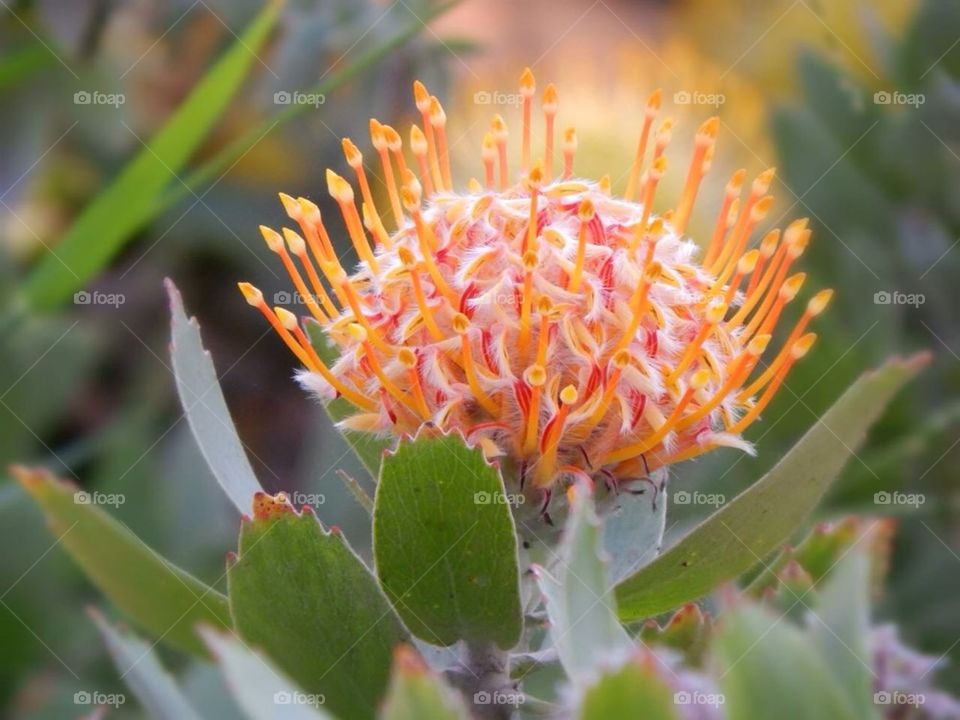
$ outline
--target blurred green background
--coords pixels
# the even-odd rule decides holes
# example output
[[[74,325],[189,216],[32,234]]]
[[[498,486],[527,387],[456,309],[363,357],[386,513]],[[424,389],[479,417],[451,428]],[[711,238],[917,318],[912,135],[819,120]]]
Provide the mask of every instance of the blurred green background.
[[[178,406],[169,366],[167,309],[161,279],[173,277],[197,317],[249,455],[265,488],[321,493],[320,518],[343,527],[355,547],[369,548],[368,520],[337,478],[337,469],[367,480],[321,412],[292,382],[292,359],[237,293],[236,280],[251,280],[269,295],[289,288],[256,228],[284,223],[277,191],[306,195],[325,207],[325,167],[345,172],[339,139],[351,135],[366,153],[369,116],[394,123],[405,134],[414,112],[409,84],[418,76],[445,100],[460,184],[481,173],[478,146],[492,111],[517,123],[518,109],[485,105],[482,93],[512,93],[524,64],[560,88],[561,123],[579,127],[578,171],[624,184],[646,95],[663,86],[666,111],[679,119],[660,196],[665,210],[676,193],[695,126],[715,112],[722,120],[719,151],[691,231],[708,234],[726,176],[737,168],[779,167],[771,225],[809,216],[815,236],[804,262],[809,287],[836,287],[836,301],[816,325],[821,339],[752,433],[760,454],[755,460],[724,452],[674,470],[673,488],[702,487],[731,496],[761,475],[862,370],[893,354],[931,348],[935,365],[897,403],[843,476],[821,515],[897,513],[902,516],[882,613],[902,623],[906,640],[928,652],[960,658],[960,594],[959,400],[960,210],[960,5],[952,0],[845,2],[732,0],[549,2],[287,0],[272,28],[253,44],[260,1],[1,0],[0,24],[0,469],[15,461],[46,465],[86,488],[124,496],[114,513],[161,554],[221,587],[224,553],[234,547],[237,519],[202,463]],[[0,471],[0,717],[75,717],[74,691],[119,687],[83,606],[98,601],[17,487]],[[192,695],[212,703],[221,693],[212,672],[200,665],[188,669]],[[710,508],[674,506],[667,524],[674,539]],[[876,504],[876,492],[924,493],[919,508]],[[923,296],[922,304],[883,303],[897,294]],[[941,680],[960,691],[960,672],[954,666]],[[301,90],[310,102],[286,102]]]

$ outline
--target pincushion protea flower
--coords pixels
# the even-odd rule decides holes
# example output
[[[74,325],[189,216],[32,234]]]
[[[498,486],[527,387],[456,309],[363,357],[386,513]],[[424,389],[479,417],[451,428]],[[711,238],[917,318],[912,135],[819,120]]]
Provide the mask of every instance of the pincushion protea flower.
[[[565,474],[621,482],[724,445],[753,451],[741,435],[770,402],[795,362],[808,352],[816,337],[805,328],[830,302],[830,289],[815,295],[777,353],[766,353],[785,306],[798,295],[806,275],[789,273],[811,235],[803,219],[769,233],[751,250],[751,235],[771,207],[772,168],[758,176],[741,199],[745,170],[729,180],[715,227],[704,253],[685,234],[698,189],[712,159],[720,119],[710,118],[698,129],[684,187],[675,208],[658,216],[651,211],[673,125],[669,118],[654,131],[661,95],[657,90],[648,101],[624,198],[612,195],[608,176],[597,181],[575,178],[576,133],[568,128],[556,148],[557,91],[551,83],[543,94],[544,148],[536,163],[531,142],[535,80],[528,68],[521,77],[522,123],[519,166],[509,164],[506,121],[496,115],[482,143],[483,184],[472,179],[465,191],[457,191],[451,178],[445,114],[438,100],[417,82],[413,90],[423,125],[410,128],[411,163],[397,130],[373,120],[370,133],[389,202],[385,218],[375,200],[361,151],[347,138],[342,145],[360,192],[341,176],[328,169],[327,182],[361,263],[352,276],[342,267],[316,204],[281,194],[285,209],[301,230],[260,228],[269,247],[278,254],[311,315],[340,349],[340,360],[325,365],[291,311],[267,306],[260,291],[245,282],[239,285],[249,303],[258,307],[303,365],[298,381],[323,399],[345,397],[357,410],[340,425],[352,430],[408,436],[429,422],[444,431],[458,431],[491,456],[504,456],[516,466],[520,481],[548,490]]]

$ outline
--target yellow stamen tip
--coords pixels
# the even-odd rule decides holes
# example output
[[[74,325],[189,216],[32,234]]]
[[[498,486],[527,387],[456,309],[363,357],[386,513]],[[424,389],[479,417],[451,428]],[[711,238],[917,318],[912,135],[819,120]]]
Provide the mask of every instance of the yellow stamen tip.
[[[351,167],[356,169],[362,165],[363,158],[361,153],[355,144],[348,138],[344,138],[342,141],[342,146],[347,162]]]
[[[791,354],[794,359],[799,359],[807,354],[817,339],[817,333],[808,333],[795,342],[791,349]]]
[[[430,103],[430,95],[427,89],[423,83],[418,80],[413,83],[415,103],[420,113],[428,111]]]
[[[809,301],[807,309],[808,313],[812,316],[816,316],[822,313],[830,302],[834,293],[834,289],[825,289],[820,291]]]
[[[297,318],[293,313],[286,309],[281,307],[274,307],[274,312],[283,327],[289,331],[295,331],[298,327],[298,322]]]
[[[396,152],[400,150],[402,146],[402,140],[400,134],[392,126],[384,125],[383,130],[387,145],[391,152]]]
[[[579,396],[576,386],[569,384],[561,390],[560,397],[561,402],[565,405],[574,405],[577,401]]]
[[[710,379],[712,374],[709,369],[703,368],[694,372],[689,381],[689,387],[694,390],[699,390],[706,386]]]
[[[744,254],[738,261],[737,272],[741,274],[748,274],[753,271],[760,257],[761,251],[758,249],[753,249]]]
[[[578,144],[577,134],[575,128],[569,127],[564,130],[562,148],[565,153],[571,153],[576,151]]]
[[[523,374],[525,382],[532,387],[541,387],[546,381],[546,371],[544,367],[537,364],[535,364],[528,367]]]
[[[366,341],[368,334],[366,329],[358,323],[350,323],[347,328],[350,335],[357,342],[362,342]]]
[[[720,118],[717,116],[713,116],[704,122],[699,128],[697,132],[698,137],[711,140],[716,138],[719,132],[720,122]]]
[[[259,306],[263,301],[263,296],[261,291],[250,283],[246,282],[239,282],[238,287],[246,300],[251,306]]]
[[[398,257],[403,265],[408,268],[413,267],[416,263],[414,253],[408,248],[404,246],[399,246],[397,249]]]
[[[264,225],[260,225],[259,228],[263,238],[265,241],[269,249],[273,252],[278,253],[283,249],[284,245],[283,237],[274,230]]]
[[[375,149],[379,150],[386,149],[387,145],[384,129],[384,126],[377,120],[371,118],[369,122],[369,129],[372,143]]]
[[[774,229],[765,235],[759,248],[760,254],[764,259],[769,259],[774,253],[779,242],[780,234],[780,230]]]
[[[771,167],[759,175],[754,181],[751,191],[758,195],[762,195],[766,193],[771,185],[776,173],[776,167]]]
[[[582,200],[578,209],[578,217],[583,222],[589,222],[594,218],[596,210],[592,201],[588,197],[587,199]]]
[[[471,323],[465,314],[457,312],[451,319],[451,325],[453,329],[457,334],[462,335],[468,331]]]
[[[490,130],[496,142],[501,142],[506,140],[508,133],[506,122],[500,114],[495,114],[491,120]]]
[[[771,335],[767,334],[759,335],[751,340],[748,345],[747,350],[748,354],[757,357],[761,356],[765,351],[771,339]]]
[[[712,302],[706,313],[706,320],[709,325],[716,325],[721,321],[726,313],[727,309],[727,305],[722,302]]]
[[[556,87],[552,82],[546,86],[543,96],[542,103],[543,110],[546,114],[551,115],[555,114],[558,109],[558,92]]]
[[[417,356],[410,348],[404,347],[398,351],[397,358],[399,362],[408,368],[414,368],[417,364]]]
[[[429,119],[432,126],[436,128],[444,125],[446,121],[446,115],[439,100],[436,96],[431,96],[429,110]]]
[[[624,349],[616,352],[612,358],[612,362],[615,367],[619,369],[624,369],[631,363],[632,359],[631,353],[628,350]]]
[[[288,215],[293,219],[297,219],[301,210],[299,202],[288,194],[282,192],[279,193],[279,197]]]
[[[788,302],[794,298],[801,288],[806,278],[806,273],[802,272],[794,275],[787,279],[780,291],[781,296]]]
[[[662,96],[663,94],[662,89],[656,89],[648,98],[646,105],[647,111],[656,111],[662,106]]]
[[[535,91],[535,78],[531,68],[526,67],[520,77],[520,93],[526,97],[529,97],[533,95]]]
[[[530,271],[534,270],[538,264],[538,256],[536,251],[532,250],[529,250],[523,255],[522,260],[523,266],[525,270]]]
[[[352,187],[347,181],[329,168],[326,173],[326,177],[329,194],[339,202],[349,203],[353,201],[354,197],[354,193]]]
[[[751,211],[751,219],[757,222],[763,219],[769,211],[774,201],[774,196],[766,195],[755,204]]]
[[[303,255],[306,251],[306,245],[304,239],[297,233],[291,229],[285,227],[283,230],[283,236],[291,253],[297,256]]]
[[[426,155],[428,151],[428,145],[424,134],[418,125],[412,125],[410,131],[410,144],[413,154],[419,156]]]

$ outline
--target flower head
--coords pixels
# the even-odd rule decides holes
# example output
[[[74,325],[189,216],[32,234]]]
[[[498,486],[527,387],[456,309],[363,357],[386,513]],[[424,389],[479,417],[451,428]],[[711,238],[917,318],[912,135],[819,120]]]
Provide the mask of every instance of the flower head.
[[[549,488],[564,474],[628,479],[724,445],[752,451],[741,435],[767,406],[795,362],[808,352],[816,337],[806,326],[830,301],[829,289],[814,295],[782,346],[773,353],[767,346],[785,307],[798,295],[806,275],[790,271],[811,235],[803,219],[769,233],[751,250],[751,235],[771,207],[772,168],[758,176],[743,194],[744,170],[729,180],[713,233],[703,253],[685,234],[699,186],[712,161],[719,120],[711,117],[699,128],[681,196],[673,209],[658,215],[651,211],[673,125],[669,119],[654,129],[661,96],[657,90],[647,104],[624,198],[611,195],[609,177],[594,181],[575,177],[576,133],[571,127],[557,136],[558,91],[550,84],[542,95],[544,148],[531,147],[535,79],[528,69],[521,78],[522,112],[519,165],[509,163],[507,122],[495,115],[481,146],[484,183],[472,179],[465,191],[455,190],[450,173],[446,118],[439,101],[417,82],[413,91],[423,125],[410,128],[408,158],[398,131],[373,119],[369,130],[378,162],[368,166],[356,144],[345,138],[343,148],[360,193],[344,178],[328,170],[328,191],[340,208],[345,229],[361,262],[352,276],[342,267],[316,204],[281,194],[286,211],[301,231],[261,229],[269,248],[278,254],[311,315],[341,352],[335,364],[325,364],[290,310],[268,307],[256,287],[239,284],[249,303],[259,308],[305,367],[297,374],[302,385],[324,399],[345,397],[357,410],[340,424],[351,430],[409,436],[426,424],[461,433],[491,456],[506,456],[536,487]],[[374,201],[370,180],[375,168],[386,188],[385,210]]]

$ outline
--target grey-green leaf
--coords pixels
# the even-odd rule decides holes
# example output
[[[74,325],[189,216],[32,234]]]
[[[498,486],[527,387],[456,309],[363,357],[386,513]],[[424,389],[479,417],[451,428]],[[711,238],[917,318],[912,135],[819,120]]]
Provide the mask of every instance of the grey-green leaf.
[[[52,532],[93,583],[129,618],[152,636],[187,652],[206,656],[206,649],[194,630],[199,623],[225,628],[231,625],[226,597],[161,557],[125,526],[94,504],[97,496],[84,493],[77,488],[55,478],[47,471],[15,467],[10,470],[42,509]]]
[[[873,701],[873,690],[875,679],[872,654],[869,646],[871,565],[866,548],[854,546],[830,573],[822,588],[815,593],[817,597],[805,598],[803,603],[811,609],[808,617],[810,636],[820,656],[832,674],[846,689],[856,707],[859,717],[866,718],[876,717],[876,707]]]
[[[326,720],[332,717],[323,708],[325,698],[315,694],[309,696],[278,671],[273,664],[232,635],[214,632],[208,628],[201,628],[201,633],[211,652],[218,659],[218,664],[237,703],[250,720]]]
[[[639,659],[632,659],[617,669],[605,673],[585,691],[579,705],[577,717],[581,720],[606,720],[616,718],[642,718],[646,720],[677,720],[671,690],[653,671],[652,666]]]
[[[379,581],[410,629],[416,636],[438,645],[449,645],[461,640],[479,643],[494,642],[506,650],[518,641],[522,628],[516,534],[499,470],[487,463],[480,450],[468,448],[459,435],[428,437],[422,435],[412,442],[404,442],[383,460],[374,508],[374,553]]]
[[[727,720],[825,720],[862,720],[846,692],[802,632],[787,620],[755,606],[744,606],[728,612],[714,644],[714,667],[724,695]]]
[[[652,472],[651,483],[646,485],[642,494],[622,492],[612,498],[612,507],[604,513],[603,546],[609,556],[611,582],[616,583],[634,573],[654,560],[659,555],[665,529],[668,495],[664,490],[667,472],[665,468]]]
[[[654,616],[706,595],[723,582],[736,578],[781,545],[801,526],[890,400],[928,362],[928,355],[923,354],[904,360],[891,360],[877,370],[862,375],[814,425],[768,474],[702,523],[676,545],[637,573],[619,584],[616,591],[621,620],[632,621]]]
[[[103,638],[120,676],[133,692],[152,718],[156,720],[200,720],[200,716],[181,693],[174,680],[160,663],[150,645],[130,633],[122,633],[110,625],[99,612],[92,611],[91,615]]]
[[[307,693],[324,695],[328,711],[346,720],[372,718],[387,686],[394,647],[407,639],[407,635],[374,579],[337,529],[327,533],[309,510],[298,516],[287,506],[288,511],[242,522],[238,558],[228,566],[229,597],[235,625],[244,640],[260,649]]]
[[[255,493],[262,490],[245,453],[225,401],[210,353],[204,349],[196,318],[187,318],[180,293],[171,280],[167,279],[166,286],[170,302],[172,330],[171,351],[172,365],[179,397],[193,435],[209,467],[224,491],[241,513],[249,511]]]
[[[551,638],[562,665],[575,684],[582,683],[596,675],[599,668],[624,659],[633,648],[633,643],[618,621],[613,593],[606,564],[601,557],[601,528],[593,508],[593,499],[583,487],[577,487],[555,562],[549,571],[541,567],[534,568],[538,584],[545,598]]]
[[[428,668],[412,648],[401,646],[396,652],[391,682],[382,710],[379,716],[381,720],[464,720],[470,717],[459,697],[442,679]]]

